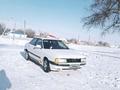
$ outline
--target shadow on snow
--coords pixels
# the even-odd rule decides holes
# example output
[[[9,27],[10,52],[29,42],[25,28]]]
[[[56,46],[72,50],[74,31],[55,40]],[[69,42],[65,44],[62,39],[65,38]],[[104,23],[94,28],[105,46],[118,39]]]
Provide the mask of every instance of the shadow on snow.
[[[0,90],[6,90],[10,88],[11,88],[11,83],[4,70],[1,70],[0,73]]]

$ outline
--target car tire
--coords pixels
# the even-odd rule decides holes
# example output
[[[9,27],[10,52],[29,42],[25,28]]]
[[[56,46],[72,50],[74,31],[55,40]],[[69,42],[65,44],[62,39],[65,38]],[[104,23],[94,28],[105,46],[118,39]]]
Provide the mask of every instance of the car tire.
[[[27,50],[25,50],[25,59],[28,60],[29,60],[29,54]]]
[[[50,67],[48,59],[44,59],[43,66],[43,70],[46,72],[50,72]]]

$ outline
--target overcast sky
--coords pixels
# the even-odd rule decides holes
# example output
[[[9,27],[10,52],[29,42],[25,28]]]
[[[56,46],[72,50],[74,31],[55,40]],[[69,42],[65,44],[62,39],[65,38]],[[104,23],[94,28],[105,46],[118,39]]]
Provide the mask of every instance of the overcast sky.
[[[37,31],[49,32],[60,37],[70,38],[74,38],[82,40],[88,40],[90,36],[90,40],[93,41],[97,41],[101,40],[110,42],[111,43],[119,43],[120,41],[120,34],[106,35],[105,37],[101,37],[100,34],[100,30],[94,28],[93,31],[89,32],[85,29],[87,28],[82,28],[83,22],[80,20],[84,17],[87,16],[90,12],[87,10],[92,2],[92,0],[0,0],[0,22],[4,22],[8,27],[15,28],[23,28],[23,22],[25,19],[26,23],[26,28],[31,28]]]

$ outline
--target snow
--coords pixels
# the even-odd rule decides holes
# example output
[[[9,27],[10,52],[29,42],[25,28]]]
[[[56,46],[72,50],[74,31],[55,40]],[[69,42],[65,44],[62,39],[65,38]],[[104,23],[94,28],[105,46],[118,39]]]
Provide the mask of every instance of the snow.
[[[70,48],[79,50],[79,51],[87,56],[87,65],[86,65],[80,68],[82,69],[76,70],[68,70],[56,72],[52,71],[50,73],[46,73],[42,70],[40,65],[36,64],[31,61],[26,61],[24,58],[24,54],[23,50],[24,48],[24,44],[28,42],[29,41],[28,39],[24,40],[20,40],[16,39],[15,40],[4,38],[0,38],[0,90],[120,90],[120,49],[112,48],[99,47],[87,46],[78,45],[70,44],[69,45]]]

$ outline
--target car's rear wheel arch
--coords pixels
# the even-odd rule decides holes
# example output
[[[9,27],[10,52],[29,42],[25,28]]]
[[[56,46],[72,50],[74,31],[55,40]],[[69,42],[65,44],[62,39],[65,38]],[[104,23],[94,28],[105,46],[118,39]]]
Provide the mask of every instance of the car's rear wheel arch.
[[[25,50],[25,59],[28,60],[30,59],[28,50],[26,48]]]
[[[27,48],[26,50],[25,48],[24,50],[28,52]]]

